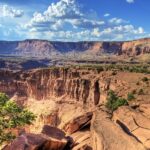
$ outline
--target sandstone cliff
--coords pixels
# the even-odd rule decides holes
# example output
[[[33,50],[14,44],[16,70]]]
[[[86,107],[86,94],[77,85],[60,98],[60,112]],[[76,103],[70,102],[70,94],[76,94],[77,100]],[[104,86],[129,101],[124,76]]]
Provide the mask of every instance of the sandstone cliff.
[[[123,42],[85,42],[58,42],[42,40],[35,40],[15,41],[10,41],[12,42],[6,41],[0,41],[0,54],[3,55],[8,55],[23,56],[27,56],[32,57],[30,56],[39,57],[44,57],[61,56],[61,54],[73,53],[73,54],[78,52],[84,54],[91,54],[95,55],[104,54],[126,55],[135,56],[137,55],[150,53],[150,39],[141,39],[139,40]]]

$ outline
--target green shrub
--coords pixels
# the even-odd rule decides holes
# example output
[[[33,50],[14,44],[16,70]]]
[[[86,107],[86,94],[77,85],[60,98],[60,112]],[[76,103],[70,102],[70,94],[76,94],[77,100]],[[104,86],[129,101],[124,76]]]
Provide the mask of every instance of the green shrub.
[[[132,92],[132,94],[137,94],[135,93],[137,92],[135,88]]]
[[[135,99],[135,98],[133,94],[134,93],[128,93],[127,98],[128,101],[130,101],[134,99]]]
[[[143,77],[142,80],[143,82],[147,82],[149,79],[147,77]]]
[[[106,107],[112,111],[116,110],[117,108],[121,106],[126,105],[128,104],[127,100],[119,97],[116,95],[114,91],[110,90],[108,93],[107,101],[106,106]]]
[[[99,73],[105,70],[104,69],[104,68],[100,66],[100,67],[97,68],[97,72]]]
[[[117,73],[118,72],[114,71],[112,73],[113,76],[117,75]]]
[[[14,138],[15,136],[11,131],[16,128],[18,127],[22,127],[27,124],[29,125],[32,124],[32,121],[35,120],[35,115],[31,112],[27,110],[24,108],[20,107],[14,102],[9,100],[8,96],[6,94],[2,93],[0,93],[0,145],[4,143],[4,142],[8,142]]]
[[[144,90],[142,89],[140,89],[138,93],[138,95],[144,95]]]

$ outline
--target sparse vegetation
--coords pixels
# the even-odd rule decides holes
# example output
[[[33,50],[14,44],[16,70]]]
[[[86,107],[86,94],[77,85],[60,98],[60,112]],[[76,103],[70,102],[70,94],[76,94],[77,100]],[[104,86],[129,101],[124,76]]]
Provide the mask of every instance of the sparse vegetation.
[[[77,64],[78,68],[83,69],[81,68],[85,69],[85,68],[90,70],[95,69],[99,72],[104,71],[115,71],[113,72],[119,71],[130,72],[150,74],[150,66],[148,65],[142,65],[138,64],[140,65],[130,64],[131,65],[125,64],[84,64],[82,65],[78,65]]]
[[[130,101],[134,99],[135,99],[134,94],[132,93],[128,93],[127,98],[128,101]]]
[[[99,73],[105,70],[104,69],[103,67],[99,67],[98,69],[97,67],[97,72]]]
[[[128,105],[128,103],[126,99],[118,97],[115,93],[114,91],[110,90],[108,93],[108,94],[107,100],[106,107],[112,111],[116,110],[117,108],[124,105]]]
[[[147,77],[143,77],[142,80],[143,82],[147,82],[149,79]]]
[[[142,89],[140,89],[138,93],[138,95],[144,95],[144,90]]]
[[[135,88],[132,92],[132,94],[136,94],[137,92],[137,90]]]
[[[12,132],[12,130],[18,128],[16,127],[21,127],[25,125],[30,125],[35,118],[35,115],[31,112],[27,110],[24,108],[19,107],[15,102],[9,100],[8,96],[6,94],[2,93],[0,93],[0,145],[1,145],[5,142],[9,142],[11,140],[15,138],[15,136]]]
[[[114,71],[112,73],[113,76],[117,75],[117,73],[118,72]]]

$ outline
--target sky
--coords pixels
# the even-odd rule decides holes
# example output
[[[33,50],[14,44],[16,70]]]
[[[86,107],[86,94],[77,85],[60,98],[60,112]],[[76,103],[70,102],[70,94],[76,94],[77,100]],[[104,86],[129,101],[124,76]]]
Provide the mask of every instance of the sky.
[[[36,39],[44,39],[54,41],[117,41],[139,39],[139,38],[150,37],[150,0],[0,0],[0,40],[9,40],[13,41],[15,40]]]

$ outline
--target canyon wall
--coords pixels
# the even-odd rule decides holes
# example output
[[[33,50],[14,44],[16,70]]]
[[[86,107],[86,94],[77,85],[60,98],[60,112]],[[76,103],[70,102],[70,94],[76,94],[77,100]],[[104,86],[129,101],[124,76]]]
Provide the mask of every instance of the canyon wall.
[[[98,72],[97,71],[96,69],[94,72],[85,70],[79,71],[76,69],[69,69],[61,68],[59,69],[36,69],[31,71],[25,72],[2,71],[0,71],[0,91],[3,92],[7,93],[8,95],[13,96],[16,94],[22,97],[32,98],[38,100],[42,100],[47,99],[51,97],[59,98],[60,97],[64,97],[70,99],[74,99],[77,101],[81,101],[86,104],[87,103],[96,105],[99,104],[100,98],[100,89],[104,89],[100,86],[100,82],[98,78],[93,74]],[[107,85],[103,85],[106,86],[107,88]]]
[[[65,54],[70,53],[78,52],[84,54],[91,54],[95,55],[104,54],[126,55],[131,56],[150,53],[150,40],[149,38],[147,39],[142,39],[133,41],[117,42],[97,42],[91,41],[79,42],[58,42],[42,40],[35,40],[15,41],[0,41],[0,54],[3,55],[8,55],[23,56],[27,56],[32,57],[30,56],[39,57],[47,57],[58,56],[65,53]]]

